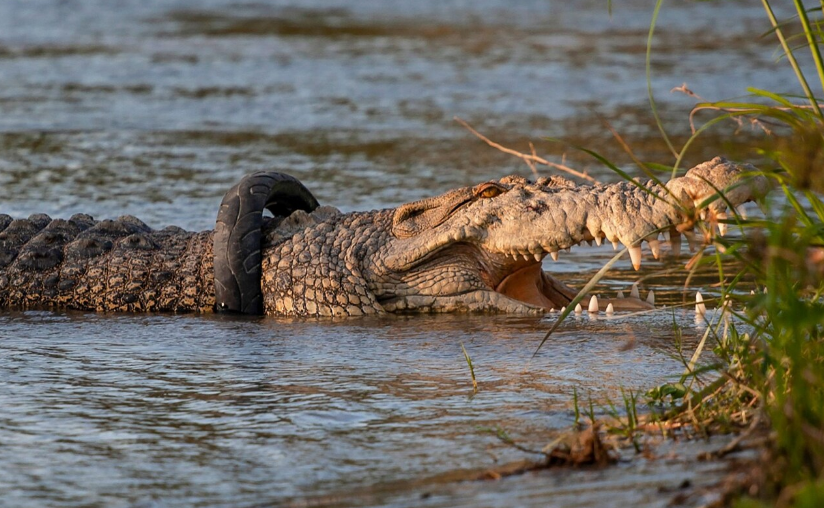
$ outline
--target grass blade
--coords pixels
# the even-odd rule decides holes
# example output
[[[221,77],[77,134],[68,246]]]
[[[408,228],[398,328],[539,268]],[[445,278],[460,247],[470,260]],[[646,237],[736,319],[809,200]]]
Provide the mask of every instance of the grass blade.
[[[474,393],[478,393],[478,384],[476,378],[472,361],[466,349],[462,342],[460,345],[466,360],[468,366],[470,370]]]
[[[625,248],[620,251],[601,268],[587,283],[570,303],[566,307],[552,327],[546,334],[532,355],[533,359],[537,354],[545,342],[571,312],[573,312],[574,308],[581,300],[603,277],[622,256],[629,250]]]

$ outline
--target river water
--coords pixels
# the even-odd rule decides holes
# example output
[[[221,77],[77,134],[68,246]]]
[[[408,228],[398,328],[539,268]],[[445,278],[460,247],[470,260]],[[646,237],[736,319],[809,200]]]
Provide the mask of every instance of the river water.
[[[0,3],[0,212],[22,217],[41,211],[60,218],[81,211],[102,219],[132,213],[154,227],[211,228],[223,191],[248,171],[275,169],[297,175],[322,202],[346,211],[390,206],[510,173],[530,174],[524,164],[481,143],[452,120],[457,115],[497,141],[527,152],[531,140],[539,152],[609,182],[614,176],[554,137],[595,148],[632,172],[630,161],[602,122],[609,121],[644,160],[672,161],[649,113],[643,62],[652,1],[613,2],[611,15],[603,1],[476,0],[472,2],[149,0],[115,3],[105,0],[6,0]],[[687,312],[666,312],[630,318],[570,320],[531,358],[554,317],[426,316],[311,322],[190,315],[110,315],[73,312],[0,311],[0,506],[196,506],[309,505],[482,506],[668,503],[658,489],[707,482],[720,465],[637,461],[606,472],[542,472],[496,482],[437,482],[456,470],[477,470],[524,458],[524,454],[502,443],[488,430],[501,428],[526,445],[540,448],[573,422],[572,392],[617,400],[623,388],[644,391],[679,371],[673,322],[681,327],[684,347],[693,348],[704,328]],[[665,5],[654,44],[652,86],[668,131],[680,141],[690,132],[687,116],[696,99],[670,90],[683,84],[709,101],[743,95],[747,86],[793,92],[792,82],[775,55],[760,6],[749,1]],[[626,289],[636,279],[659,292],[659,301],[680,301],[684,264],[650,261],[636,274],[625,260],[610,274],[602,290]],[[686,159],[694,164],[719,153],[752,160],[750,142],[758,133],[729,124],[695,146]],[[607,248],[579,249],[546,266],[579,285],[613,255]],[[481,390],[474,395],[461,343],[472,357]]]

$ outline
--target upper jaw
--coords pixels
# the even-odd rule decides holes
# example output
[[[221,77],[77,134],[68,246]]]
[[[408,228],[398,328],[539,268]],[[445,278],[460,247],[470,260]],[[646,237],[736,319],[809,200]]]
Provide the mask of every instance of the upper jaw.
[[[681,232],[690,235],[697,222],[705,222],[712,227],[704,228],[712,234],[715,226],[722,235],[726,233],[727,205],[737,206],[764,195],[771,186],[764,175],[753,175],[755,167],[735,164],[719,157],[690,169],[683,177],[673,178],[664,186],[649,182],[644,185],[628,182],[592,187],[584,186],[556,189],[528,185],[509,196],[509,202],[501,201],[496,215],[508,215],[509,219],[491,223],[483,239],[484,248],[500,255],[539,260],[549,253],[556,260],[558,252],[586,242],[600,245],[605,240],[610,241],[616,249],[620,243],[626,247],[636,270],[641,266],[641,246],[646,242],[654,259],[660,258],[661,246],[659,238],[663,235],[676,255],[680,252]],[[717,190],[724,192],[724,199],[716,198]]]
[[[628,182],[598,186],[550,187],[526,183],[508,185],[508,191],[492,199],[477,201],[459,210],[449,219],[428,230],[410,238],[395,238],[381,261],[390,271],[399,273],[410,269],[438,251],[455,243],[473,243],[492,253],[536,260],[587,241],[602,242],[605,238],[616,246],[620,243],[627,247],[637,268],[640,258],[641,242],[647,242],[654,257],[659,251],[658,235],[663,232],[673,235],[672,246],[675,251],[680,245],[680,233],[690,230],[702,212],[707,211],[709,219],[717,223],[724,220],[726,203],[737,206],[768,192],[769,184],[764,176],[743,178],[755,169],[751,166],[733,164],[719,156],[712,160],[694,167],[682,177],[672,179],[663,186],[650,182],[644,185]],[[703,202],[715,193],[715,189],[725,190],[725,200],[717,199],[710,203]]]

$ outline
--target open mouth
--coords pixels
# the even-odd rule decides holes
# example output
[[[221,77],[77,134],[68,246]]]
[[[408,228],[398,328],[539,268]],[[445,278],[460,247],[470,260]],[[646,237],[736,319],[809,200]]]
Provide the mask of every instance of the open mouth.
[[[564,307],[573,299],[576,293],[560,281],[544,272],[540,262],[535,262],[516,270],[505,277],[494,289],[498,293],[521,302],[549,310]]]
[[[481,277],[490,289],[499,294],[527,305],[548,310],[566,308],[579,292],[542,269],[542,261],[547,253],[541,252],[530,254],[492,254],[488,253],[480,255],[484,261],[480,267]],[[639,310],[652,308],[652,300],[642,301],[636,293],[626,298],[619,292],[618,298],[599,298],[604,305],[612,303],[615,310]],[[548,253],[557,261],[557,251]],[[654,248],[653,256],[657,259],[659,253]],[[633,264],[639,266],[640,262],[633,257]]]
[[[438,284],[429,284],[430,293],[421,295],[420,304],[412,297],[398,297],[394,295],[387,299],[381,300],[381,304],[388,308],[395,304],[397,309],[406,310],[416,305],[425,306],[433,304],[427,298],[435,297],[440,299],[442,305],[453,305],[456,300],[482,289],[500,296],[511,304],[516,302],[532,309],[541,309],[545,311],[557,310],[568,306],[577,295],[578,291],[568,286],[550,273],[543,270],[542,263],[544,257],[558,251],[528,253],[519,251],[507,253],[491,252],[471,243],[456,243],[432,253],[413,270],[407,272],[413,281],[439,279]],[[604,304],[612,303],[615,310],[635,310],[651,308],[650,304],[643,302],[636,295],[626,299],[619,295],[618,299],[603,298]],[[496,308],[513,309],[502,301]],[[401,300],[405,302],[403,308],[396,305]],[[473,301],[471,296],[466,301]]]

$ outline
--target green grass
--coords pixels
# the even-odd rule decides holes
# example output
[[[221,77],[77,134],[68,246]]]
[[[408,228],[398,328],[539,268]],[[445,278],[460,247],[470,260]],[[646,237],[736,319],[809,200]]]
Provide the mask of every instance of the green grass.
[[[771,459],[763,466],[758,500],[741,495],[736,506],[824,506],[824,298],[824,167],[824,116],[813,88],[824,90],[824,62],[820,49],[824,34],[821,5],[807,10],[799,0],[793,0],[797,15],[791,20],[777,20],[769,0],[761,0],[772,29],[768,36],[776,37],[788,69],[788,81],[794,78],[804,95],[792,96],[751,88],[747,100],[700,103],[689,117],[692,122],[696,111],[713,111],[715,116],[695,129],[693,134],[680,148],[673,145],[660,120],[652,93],[650,60],[655,22],[663,2],[657,1],[648,37],[647,73],[650,104],[663,138],[675,157],[668,170],[675,176],[693,144],[705,135],[729,136],[724,122],[743,118],[765,127],[762,143],[753,147],[753,161],[760,164],[763,174],[774,181],[777,200],[760,204],[767,209],[762,218],[746,218],[731,210],[722,221],[743,234],[730,239],[716,236],[711,227],[704,232],[717,249],[697,252],[690,266],[694,270],[703,265],[715,265],[719,276],[720,300],[730,304],[714,313],[696,350],[689,353],[677,349],[685,370],[674,381],[648,390],[643,396],[631,391],[622,391],[622,405],[607,401],[605,410],[611,417],[608,430],[634,442],[638,433],[660,428],[662,432],[686,426],[696,435],[734,431],[750,432],[766,424]],[[800,52],[807,52],[815,70],[807,75],[799,62]],[[629,176],[594,152],[586,151],[625,178]],[[577,389],[574,393],[576,427],[580,419]],[[637,405],[643,400],[651,411],[639,416]],[[749,295],[753,280],[759,291]],[[740,267],[730,273],[728,266]],[[655,179],[647,168],[640,168]],[[722,193],[716,199],[726,200]]]
[[[474,367],[473,363],[469,354],[462,343],[460,345],[466,361],[470,371],[471,379],[473,387],[473,393],[478,393],[478,385],[475,374]]]

